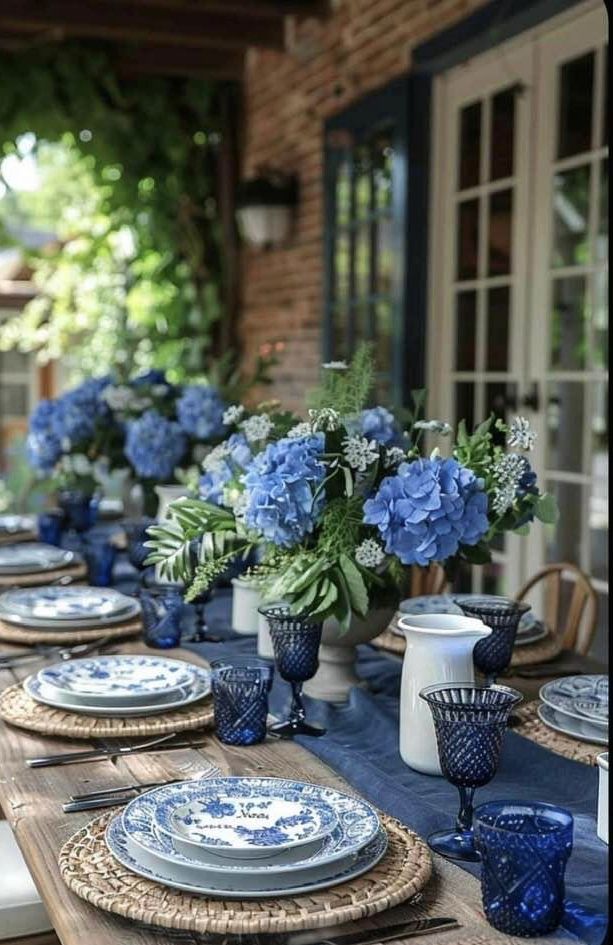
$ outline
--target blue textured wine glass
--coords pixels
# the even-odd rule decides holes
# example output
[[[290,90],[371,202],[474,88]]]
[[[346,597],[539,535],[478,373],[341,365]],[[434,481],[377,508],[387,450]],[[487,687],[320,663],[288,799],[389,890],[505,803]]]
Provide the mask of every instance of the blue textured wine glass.
[[[58,503],[65,515],[66,523],[68,528],[80,534],[84,533],[94,525],[97,519],[98,509],[98,500],[89,494],[77,489],[71,490],[67,489],[58,491]]]
[[[458,598],[455,602],[467,616],[479,619],[492,630],[491,635],[476,644],[473,651],[474,666],[485,676],[488,685],[493,684],[499,674],[508,668],[511,660],[520,618],[531,608],[528,603],[520,602],[504,597],[489,595],[472,595]]]
[[[225,744],[246,746],[263,742],[266,736],[268,709],[268,695],[272,684],[274,669],[270,664],[256,658],[236,658],[225,660],[216,660],[211,663],[216,735]]]
[[[87,566],[89,583],[94,586],[109,587],[112,583],[114,565],[117,554],[117,548],[106,535],[94,535],[90,534],[82,540],[82,551]]]
[[[307,616],[294,616],[290,614],[289,605],[275,604],[261,607],[258,612],[267,619],[277,668],[282,678],[290,683],[292,690],[292,700],[289,717],[286,722],[277,723],[271,727],[271,732],[283,737],[293,737],[299,734],[303,735],[320,736],[325,734],[324,728],[306,722],[302,693],[303,682],[313,677],[318,669],[318,653],[321,640],[322,622],[315,622]]]
[[[508,687],[496,685],[487,687],[461,683],[451,686],[443,684],[426,687],[419,694],[428,704],[433,717],[440,763],[444,777],[458,788],[460,796],[460,808],[454,828],[436,832],[427,837],[432,849],[446,857],[475,862],[480,858],[475,848],[472,826],[474,793],[476,789],[490,782],[497,770],[503,738],[510,712],[523,699],[520,693]]]
[[[166,649],[178,646],[181,639],[184,606],[181,590],[162,586],[158,588],[141,588],[138,595],[140,600],[142,613],[144,642],[150,647]]]
[[[60,546],[64,522],[64,513],[60,510],[52,510],[38,514],[37,521],[37,528],[39,540],[44,543],[58,547]]]
[[[146,530],[151,526],[155,524],[155,519],[147,517],[126,520],[123,525],[126,534],[127,546],[127,556],[130,563],[135,569],[140,571],[145,567],[144,562],[151,552],[150,548],[145,547],[144,543],[151,539]]]
[[[559,926],[564,909],[564,876],[573,841],[573,816],[568,810],[544,803],[497,801],[476,807],[474,818],[475,843],[481,857],[482,866],[481,881],[483,905],[486,917],[492,926],[508,935],[532,937],[547,934]]]

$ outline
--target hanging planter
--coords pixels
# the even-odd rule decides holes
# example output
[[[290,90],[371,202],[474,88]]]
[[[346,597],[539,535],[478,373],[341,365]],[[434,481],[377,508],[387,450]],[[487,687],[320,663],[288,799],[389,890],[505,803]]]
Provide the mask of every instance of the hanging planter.
[[[298,198],[297,178],[277,172],[270,171],[239,184],[236,203],[239,228],[244,241],[257,248],[269,248],[280,245],[288,239]]]

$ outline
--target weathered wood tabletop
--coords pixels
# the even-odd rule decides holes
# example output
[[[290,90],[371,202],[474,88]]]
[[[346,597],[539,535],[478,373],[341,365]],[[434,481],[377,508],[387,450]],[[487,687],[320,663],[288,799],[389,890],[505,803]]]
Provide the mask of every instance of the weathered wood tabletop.
[[[211,734],[204,748],[161,752],[67,766],[33,769],[26,767],[24,758],[75,748],[75,743],[29,733],[0,722],[0,806],[12,827],[62,945],[170,945],[174,940],[186,943],[221,942],[219,937],[204,938],[182,933],[179,940],[171,932],[137,925],[92,907],[67,889],[60,876],[56,860],[61,846],[74,833],[99,813],[63,814],[61,805],[70,794],[137,782],[199,776],[213,763],[226,773],[293,777],[352,791],[345,781],[307,751],[294,743],[275,740],[247,748],[232,748],[220,744]],[[434,857],[434,875],[418,902],[390,910],[381,917],[341,926],[338,931],[362,930],[412,917],[453,916],[462,924],[460,929],[413,938],[409,942],[436,945],[491,945],[498,942],[522,944],[530,940],[501,935],[486,923],[481,910],[479,883],[473,876],[438,857]],[[0,670],[0,690],[36,669],[38,664],[32,663],[18,671]],[[141,643],[124,643],[114,651],[139,652],[146,650]],[[548,945],[570,941],[570,937],[562,933],[547,937]],[[167,654],[197,662],[197,656],[178,649]],[[195,740],[201,740],[201,733],[194,733]]]

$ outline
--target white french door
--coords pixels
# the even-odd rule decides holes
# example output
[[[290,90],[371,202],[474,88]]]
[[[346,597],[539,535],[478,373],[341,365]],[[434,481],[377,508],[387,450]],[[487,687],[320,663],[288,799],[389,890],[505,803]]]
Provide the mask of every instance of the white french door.
[[[540,433],[533,461],[541,481],[558,496],[563,515],[556,531],[535,527],[529,540],[508,536],[497,546],[494,564],[465,576],[472,589],[513,593],[529,575],[549,560],[575,562],[590,574],[606,604],[607,439],[608,423],[606,411],[607,251],[606,43],[607,27],[605,6],[591,2],[577,6],[528,33],[440,76],[435,87],[434,166],[428,355],[429,414],[477,422],[493,411],[504,416],[521,411]]]

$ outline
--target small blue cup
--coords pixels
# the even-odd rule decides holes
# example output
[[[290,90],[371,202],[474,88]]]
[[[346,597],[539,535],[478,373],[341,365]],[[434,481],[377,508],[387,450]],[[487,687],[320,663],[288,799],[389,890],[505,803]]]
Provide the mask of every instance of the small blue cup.
[[[484,911],[487,919],[494,928],[509,935],[531,937],[548,934],[559,926],[564,910],[564,876],[573,841],[573,816],[567,810],[545,803],[499,801],[480,805],[474,812],[474,838],[482,863],[481,885]]]
[[[58,492],[58,503],[63,511],[65,516],[67,527],[80,534],[89,530],[97,521],[99,501],[97,497],[92,496],[77,489],[71,490],[67,489]]]
[[[117,554],[117,547],[111,542],[107,536],[95,535],[90,535],[82,541],[82,552],[87,565],[89,583],[94,586],[105,587],[111,586],[113,577],[113,569]]]
[[[156,588],[141,588],[139,592],[142,613],[144,642],[149,646],[154,648],[167,649],[177,647],[180,643],[182,632],[182,620],[184,613],[184,604],[181,591],[171,587],[167,588],[162,587]]]
[[[39,540],[44,543],[58,547],[60,546],[64,522],[64,513],[60,510],[52,510],[38,514],[37,521],[37,528]]]
[[[272,684],[274,669],[268,662],[254,658],[237,658],[225,661],[219,660],[212,662],[212,687],[214,702],[215,725],[217,737],[225,744],[245,746],[261,743],[266,738],[268,709],[268,696]]]

